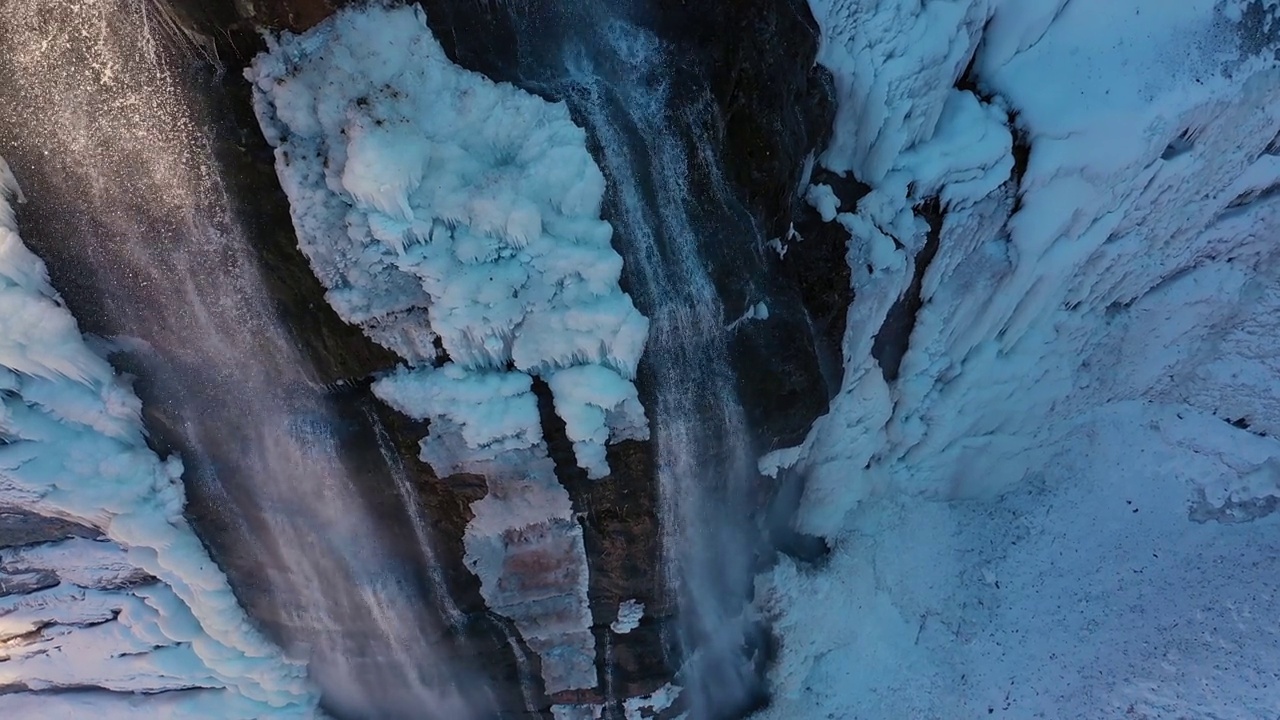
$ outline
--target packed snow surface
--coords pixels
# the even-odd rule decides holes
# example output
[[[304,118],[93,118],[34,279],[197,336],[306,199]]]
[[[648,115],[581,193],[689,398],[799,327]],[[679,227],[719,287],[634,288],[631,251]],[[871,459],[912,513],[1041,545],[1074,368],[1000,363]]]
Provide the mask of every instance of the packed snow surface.
[[[833,140],[820,161],[872,187],[852,212],[838,213],[829,188],[813,186],[806,196],[819,213],[849,230],[854,297],[847,320],[844,387],[801,448],[763,460],[768,472],[801,472],[807,481],[797,527],[827,537],[835,548],[828,567],[812,570],[787,561],[761,580],[761,592],[783,631],[771,718],[1241,718],[1270,717],[1280,705],[1280,640],[1270,603],[1277,593],[1276,522],[1280,372],[1276,351],[1280,166],[1280,10],[1275,2],[1115,0],[962,0],[946,2],[810,0],[823,34],[820,60],[835,76],[839,105]],[[869,351],[886,315],[920,272],[920,301],[897,380],[888,380]],[[927,267],[916,267],[930,241],[938,247]]]
[[[0,420],[0,507],[16,539],[0,550],[0,686],[20,691],[0,694],[0,713],[7,717],[214,717],[311,716],[316,702],[302,666],[289,662],[251,626],[224,578],[183,517],[184,495],[178,458],[160,459],[145,443],[138,398],[105,360],[90,349],[73,318],[49,284],[44,264],[21,244],[10,199],[23,199],[8,166],[0,159]],[[60,689],[75,689],[76,695],[47,694]],[[152,698],[128,693],[163,693]]]

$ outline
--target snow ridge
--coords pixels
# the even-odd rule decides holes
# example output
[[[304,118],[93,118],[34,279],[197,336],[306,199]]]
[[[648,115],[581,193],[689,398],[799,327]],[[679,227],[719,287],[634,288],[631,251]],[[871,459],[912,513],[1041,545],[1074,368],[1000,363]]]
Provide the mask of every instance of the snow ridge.
[[[24,691],[0,695],[0,709],[8,716],[27,716],[36,705],[44,717],[61,707],[92,706],[97,717],[212,717],[313,716],[316,700],[302,666],[286,660],[250,623],[223,576],[183,517],[182,464],[175,456],[162,461],[146,446],[138,399],[104,359],[93,353],[48,280],[44,264],[20,242],[10,198],[23,199],[7,164],[0,160],[0,429],[0,509],[34,528],[17,542],[28,544],[0,550],[0,686]],[[93,688],[119,693],[175,691],[152,704],[144,699],[91,701],[94,691],[73,698],[31,693],[62,688]],[[68,528],[78,527],[84,537],[70,537]]]

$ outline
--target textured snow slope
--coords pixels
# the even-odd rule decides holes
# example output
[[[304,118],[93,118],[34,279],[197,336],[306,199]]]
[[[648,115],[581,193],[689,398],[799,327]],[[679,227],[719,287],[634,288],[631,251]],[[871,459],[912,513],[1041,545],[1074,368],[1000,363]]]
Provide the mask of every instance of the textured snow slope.
[[[311,716],[315,701],[302,667],[288,662],[249,623],[226,582],[183,517],[182,465],[175,457],[163,461],[145,446],[138,399],[105,361],[90,350],[71,315],[49,285],[43,263],[20,243],[9,199],[19,191],[6,165],[0,160],[0,386],[0,512],[5,514],[6,539],[0,560],[0,688],[22,691],[90,690],[73,697],[0,692],[0,713],[7,717],[62,717],[103,716],[256,718],[272,712],[288,716]],[[120,693],[178,691],[154,700],[96,693],[95,689]]]
[[[584,543],[567,492],[555,478],[540,422],[533,378],[546,381],[580,466],[596,479],[608,475],[605,443],[648,437],[647,421],[633,382],[649,325],[618,286],[623,261],[610,245],[612,228],[599,218],[605,182],[566,108],[453,65],[428,30],[421,8],[371,6],[341,12],[306,35],[279,37],[249,70],[261,125],[276,150],[278,175],[289,197],[300,244],[340,315],[401,357],[408,365],[374,384],[377,396],[411,417],[430,420],[430,435],[422,441],[422,456],[440,476],[467,471],[485,476],[490,493],[476,504],[464,538],[468,565],[478,574],[489,607],[513,619],[529,646],[540,654],[549,692],[596,686]]]
[[[872,185],[856,210],[833,218],[853,233],[848,256],[856,292],[846,332],[846,380],[828,415],[817,423],[794,465],[809,481],[798,525],[835,541],[835,555],[826,574],[783,567],[770,582],[786,632],[775,717],[971,717],[1259,717],[1280,708],[1280,645],[1264,599],[1275,595],[1275,440],[1249,432],[1274,432],[1280,392],[1275,348],[1280,116],[1280,30],[1275,3],[1077,0],[841,3],[812,1],[824,34],[822,56],[841,92],[835,139],[822,161]],[[931,230],[922,204],[935,197],[943,214],[933,230],[938,252],[922,273],[920,309],[897,380],[888,381],[869,352],[886,313],[910,285]]]

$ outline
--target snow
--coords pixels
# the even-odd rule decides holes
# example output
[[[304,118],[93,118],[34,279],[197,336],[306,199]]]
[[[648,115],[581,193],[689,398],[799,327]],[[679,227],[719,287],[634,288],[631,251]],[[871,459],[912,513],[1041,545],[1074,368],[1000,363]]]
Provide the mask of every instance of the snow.
[[[606,476],[605,441],[642,436],[647,423],[632,384],[649,326],[619,286],[623,260],[611,247],[612,227],[600,218],[605,179],[586,149],[585,133],[572,122],[566,108],[453,65],[427,29],[421,8],[376,8],[342,13],[311,34],[276,38],[248,72],[261,125],[276,149],[277,170],[290,201],[300,243],[339,314],[417,368],[441,361],[466,373],[545,377],[554,387],[557,409],[566,413],[579,463],[594,477]],[[482,431],[474,412],[463,425],[474,433],[511,436],[512,427]],[[438,377],[422,373],[384,385],[383,394],[407,391],[409,378]],[[488,417],[514,422],[514,413],[495,409]],[[553,380],[567,371],[586,385]],[[527,437],[537,432],[536,416],[528,416]],[[437,401],[422,418],[444,413]],[[445,354],[438,357],[432,343],[438,339]],[[492,402],[509,407],[503,394]]]
[[[823,165],[836,172],[852,171],[861,181],[877,186],[899,154],[910,146],[929,137],[946,101],[946,91],[961,74],[973,53],[988,13],[986,0],[965,0],[923,3],[918,0],[811,0],[810,7],[823,35],[817,60],[832,72],[838,105],[832,142],[820,158]]]
[[[834,191],[829,185],[818,183],[810,184],[805,192],[805,199],[819,214],[824,222],[830,222],[834,220],[837,214],[839,206],[839,200]]]
[[[40,716],[82,716],[86,711],[73,709],[97,695],[92,688],[128,693],[210,688],[211,692],[146,703],[139,699],[127,704],[162,717],[180,705],[193,717],[220,712],[201,703],[225,705],[229,714],[218,717],[312,716],[316,701],[302,666],[288,661],[252,627],[224,578],[183,517],[182,463],[175,457],[161,460],[146,446],[137,397],[104,359],[93,352],[49,282],[43,263],[21,244],[9,198],[20,198],[11,169],[0,160],[0,389],[0,508],[73,522],[97,530],[102,539],[70,538],[0,550],[0,685],[37,690],[90,689],[81,697],[19,693],[0,696],[0,709],[12,716],[30,716],[33,703],[40,703]],[[108,714],[121,703],[108,700],[102,707]]]
[[[772,577],[766,593],[779,592],[785,661],[775,679],[781,696],[764,718],[835,716],[852,720],[903,717],[1090,718],[1254,718],[1274,711],[1280,664],[1272,603],[1277,591],[1275,515],[1235,526],[1189,519],[1198,483],[1232,482],[1241,445],[1257,441],[1257,452],[1277,454],[1280,445],[1189,409],[1130,401],[1106,406],[1078,420],[1038,476],[996,502],[922,503],[905,497],[889,498],[859,508],[846,541],[859,549],[835,553],[830,568],[816,572],[788,563]],[[813,598],[797,607],[789,597]]]
[[[764,717],[1246,718],[1275,714],[1279,643],[1265,607],[1275,592],[1276,411],[1280,409],[1274,319],[1280,300],[1275,148],[1280,122],[1279,39],[1230,18],[1242,3],[1080,0],[845,3],[811,0],[824,35],[819,60],[835,74],[840,108],[823,164],[872,186],[855,209],[832,217],[853,236],[847,253],[855,290],[846,328],[844,386],[799,450],[762,459],[762,468],[791,467],[806,478],[797,529],[824,536],[834,547],[829,567],[816,571],[787,561],[761,580],[761,594],[782,631],[782,652],[774,677],[779,699]],[[896,381],[886,381],[869,350],[889,308],[907,290],[931,229],[918,208],[934,197],[943,211],[936,255],[923,273],[920,310]],[[1019,145],[1031,148],[1024,168],[1014,167]],[[973,71],[955,87],[971,57]]]
[[[603,704],[576,704],[572,705],[553,705],[551,709],[553,720],[600,720],[603,716],[604,708]]]
[[[567,434],[572,443],[579,464],[594,478],[605,477],[609,472],[605,451],[606,444],[624,440],[644,440],[648,438],[648,427],[635,385],[608,368],[598,365],[581,365],[556,371],[548,377],[547,382],[553,394],[556,412],[565,422]]]
[[[272,718],[311,717],[289,709],[265,710],[263,706],[235,693],[224,690],[197,689],[152,695],[139,695],[98,691],[82,691],[71,694],[57,694],[21,692],[0,696],[0,712],[7,718],[93,718],[97,720],[136,720],[140,717],[157,720],[259,720],[268,712]]]
[[[725,328],[729,331],[734,331],[744,323],[754,320],[767,320],[769,317],[769,309],[766,303],[762,302],[758,302],[749,306],[743,314],[732,322]]]
[[[842,514],[865,493],[841,493],[849,475],[839,467],[890,466],[895,458],[925,459],[939,467],[933,491],[941,494],[965,458],[985,451],[1018,452],[1026,434],[1003,427],[1013,412],[1035,415],[1070,393],[1077,369],[1069,365],[1097,340],[1098,314],[1130,302],[1181,269],[1218,257],[1240,238],[1216,239],[1208,227],[1225,211],[1237,179],[1256,164],[1276,128],[1275,70],[1253,60],[1222,68],[1233,55],[1228,48],[1205,60],[1175,50],[1189,38],[1207,40],[1226,32],[1210,6],[1199,4],[1200,26],[1189,24],[1197,8],[1180,5],[1178,13],[1151,17],[1148,43],[1127,43],[1124,23],[1142,4],[1133,0],[1125,11],[1110,4],[1094,13],[1086,2],[1071,3],[1035,44],[996,67],[984,48],[975,61],[980,86],[999,91],[987,105],[966,91],[935,87],[932,98],[903,94],[893,105],[938,107],[929,135],[888,163],[856,211],[835,218],[860,240],[849,247],[857,297],[850,309],[843,408],[820,423],[809,443],[814,492],[833,502],[814,503],[801,525],[822,535],[834,531]],[[924,275],[921,310],[897,386],[887,388],[866,352],[889,306],[906,288],[928,228],[912,209],[935,193],[948,209],[939,253]],[[1009,132],[998,125],[1006,106],[1033,149],[1019,187],[1012,186]],[[1196,137],[1194,149],[1168,161],[1164,150],[1190,127]],[[892,58],[909,72],[921,72],[927,58]],[[1081,36],[1097,49],[1089,58],[1074,61]],[[915,93],[917,77],[893,81]],[[887,72],[874,61],[863,73]],[[1115,66],[1132,68],[1126,73],[1102,73]],[[915,467],[914,477],[927,477],[926,468]],[[937,37],[953,37],[953,30],[942,28]],[[886,2],[884,12],[901,10]]]

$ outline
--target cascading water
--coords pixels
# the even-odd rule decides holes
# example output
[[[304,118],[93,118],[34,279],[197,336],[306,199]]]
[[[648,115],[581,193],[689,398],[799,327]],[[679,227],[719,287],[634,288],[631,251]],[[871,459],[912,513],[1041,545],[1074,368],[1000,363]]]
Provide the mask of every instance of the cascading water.
[[[419,507],[408,473],[401,458],[396,452],[389,433],[374,411],[370,409],[365,413],[376,434],[379,451],[390,472],[399,501],[404,505],[409,516],[415,539],[422,554],[424,565],[440,615],[453,631],[460,630],[466,622],[466,618],[448,591],[442,569],[434,550],[436,544],[426,518]]]
[[[681,646],[688,655],[681,673],[692,717],[715,717],[724,709],[745,704],[758,683],[743,655],[749,627],[744,604],[750,588],[755,542],[748,532],[750,485],[755,476],[750,438],[730,368],[726,342],[728,318],[699,251],[698,230],[690,211],[694,196],[687,182],[691,165],[678,125],[668,120],[671,104],[662,75],[664,57],[657,40],[640,29],[615,20],[604,31],[622,72],[603,83],[584,72],[591,128],[601,144],[602,160],[611,178],[635,178],[631,183],[616,185],[618,222],[624,233],[631,292],[653,323],[647,352],[649,381],[653,394],[665,568],[669,586],[677,593]]]
[[[555,27],[561,32],[559,46],[542,39],[541,59],[532,64],[526,56],[522,70],[538,79],[531,84],[569,103],[576,120],[585,125],[598,146],[595,154],[610,182],[609,213],[618,235],[615,243],[624,256],[626,288],[652,323],[642,371],[656,446],[665,582],[678,607],[672,659],[691,719],[733,716],[757,702],[762,683],[750,656],[759,638],[748,609],[757,539],[752,523],[754,483],[757,477],[750,430],[738,396],[728,350],[730,320],[708,268],[707,248],[723,239],[706,227],[728,208],[704,205],[690,178],[715,154],[700,127],[702,106],[682,107],[671,79],[677,69],[670,48],[635,20],[649,14],[645,2],[614,6],[569,4],[522,16],[519,10],[511,11],[523,38],[532,37],[534,27]],[[715,194],[725,189],[714,171],[699,179]]]
[[[367,496],[369,487],[395,493],[395,467],[355,467],[344,461],[348,445],[377,442],[368,428],[344,423],[278,319],[212,154],[210,130],[200,121],[172,45],[152,32],[173,27],[154,0],[9,0],[0,11],[0,126],[13,135],[0,138],[33,203],[26,236],[45,257],[88,329],[133,339],[116,345],[142,349],[125,360],[141,374],[152,422],[166,428],[185,452],[191,508],[251,612],[290,653],[307,659],[328,711],[340,718],[490,717],[494,705],[485,683],[467,674],[455,657],[446,661],[429,591],[417,582],[431,548],[407,553],[396,539],[415,536],[411,517],[380,514]]]

